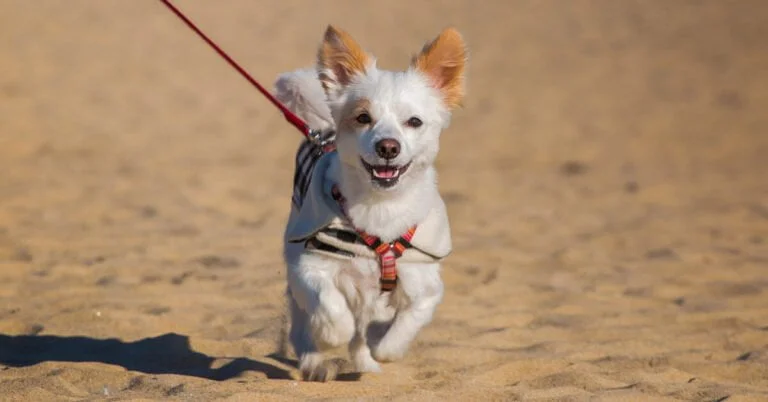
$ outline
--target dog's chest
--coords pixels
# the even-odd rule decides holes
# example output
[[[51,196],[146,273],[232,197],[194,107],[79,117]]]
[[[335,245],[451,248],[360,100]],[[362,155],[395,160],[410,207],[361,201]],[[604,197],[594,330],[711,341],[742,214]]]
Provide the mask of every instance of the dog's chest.
[[[403,293],[396,291],[390,292],[382,291],[379,282],[380,274],[378,265],[369,259],[355,258],[341,263],[337,272],[336,283],[337,287],[344,295],[350,306],[359,314],[368,315],[370,319],[385,321],[392,319],[395,310],[406,301]]]
[[[361,258],[359,257],[346,260],[339,260],[339,269],[337,272],[337,282],[341,285],[345,285],[348,287],[353,287],[356,291],[365,292],[380,292],[379,280],[380,276],[380,269],[377,261],[370,258]]]

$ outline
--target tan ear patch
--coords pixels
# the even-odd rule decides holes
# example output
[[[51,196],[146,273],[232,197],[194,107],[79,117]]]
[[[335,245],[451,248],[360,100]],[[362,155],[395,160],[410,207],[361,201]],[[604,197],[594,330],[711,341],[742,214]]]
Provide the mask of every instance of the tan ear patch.
[[[427,75],[435,87],[441,91],[446,105],[450,108],[459,107],[464,96],[464,78],[467,55],[465,43],[460,33],[455,28],[447,28],[433,41],[425,45],[420,54],[414,57],[411,65]]]
[[[344,86],[348,85],[355,74],[364,74],[372,59],[355,40],[346,32],[329,25],[325,33],[324,38],[318,53],[318,67],[321,80],[325,89],[328,90],[329,86],[339,85]],[[334,75],[332,77],[326,72],[330,72]]]

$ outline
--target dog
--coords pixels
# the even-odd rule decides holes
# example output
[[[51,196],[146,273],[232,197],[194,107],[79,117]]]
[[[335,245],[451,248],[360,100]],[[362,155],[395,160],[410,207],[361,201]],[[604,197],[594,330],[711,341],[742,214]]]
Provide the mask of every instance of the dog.
[[[316,69],[301,69],[280,75],[275,84],[275,96],[314,129],[322,131],[330,146],[309,139],[302,142],[297,151],[291,212],[283,235],[290,319],[287,337],[296,355],[303,380],[326,381],[335,379],[340,369],[338,361],[327,356],[330,350],[346,346],[356,372],[381,372],[380,363],[401,359],[421,329],[430,322],[445,290],[440,274],[440,263],[452,250],[447,211],[438,191],[435,165],[441,131],[448,127],[453,110],[460,106],[465,93],[466,45],[459,31],[448,27],[419,51],[405,71],[388,71],[377,68],[376,61],[347,32],[328,25],[318,52]]]

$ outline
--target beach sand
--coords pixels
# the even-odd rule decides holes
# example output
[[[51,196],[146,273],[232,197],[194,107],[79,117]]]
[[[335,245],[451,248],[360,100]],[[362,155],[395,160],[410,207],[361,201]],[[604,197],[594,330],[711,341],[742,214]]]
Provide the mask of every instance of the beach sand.
[[[311,2],[178,0],[176,4],[268,87],[279,73],[312,64],[325,26],[332,23],[350,32],[388,68],[405,68],[412,54],[448,24],[463,31],[471,51],[466,102],[443,135],[438,165],[441,189],[449,209],[455,249],[444,265],[445,297],[432,324],[422,332],[404,361],[384,365],[384,373],[328,383],[300,383],[292,358],[275,354],[284,310],[281,236],[289,208],[294,153],[300,137],[273,107],[157,1],[4,0],[0,12],[0,400],[299,400],[310,399],[646,401],[768,401],[768,50],[768,4],[764,1],[578,1]]]

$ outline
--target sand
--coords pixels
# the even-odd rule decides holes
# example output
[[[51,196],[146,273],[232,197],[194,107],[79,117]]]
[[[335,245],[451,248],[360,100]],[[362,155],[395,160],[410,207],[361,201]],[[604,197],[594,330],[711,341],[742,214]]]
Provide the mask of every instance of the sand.
[[[346,28],[388,68],[404,68],[413,52],[446,25],[455,24],[470,44],[469,95],[442,140],[438,169],[451,220],[456,251],[444,263],[446,296],[433,323],[422,333],[405,361],[385,365],[385,373],[323,384],[298,382],[294,360],[275,354],[283,309],[284,269],[281,264],[281,233],[289,208],[293,154],[300,137],[259,94],[156,1],[4,0],[0,9],[0,382],[0,400],[297,400],[310,399],[648,401],[768,401],[768,51],[768,5],[763,1],[570,1],[312,2],[178,0],[178,5],[261,80],[270,85],[278,73],[311,64],[326,23]]]

